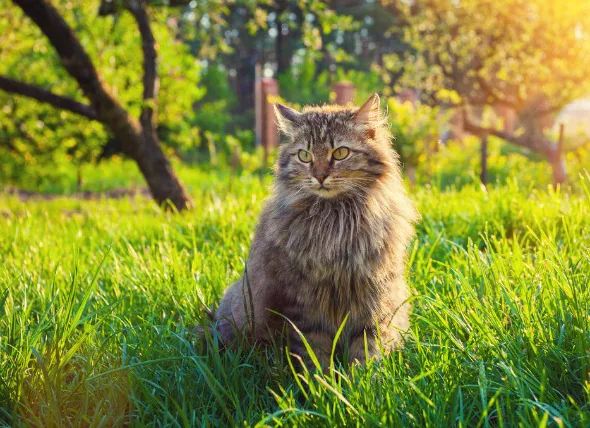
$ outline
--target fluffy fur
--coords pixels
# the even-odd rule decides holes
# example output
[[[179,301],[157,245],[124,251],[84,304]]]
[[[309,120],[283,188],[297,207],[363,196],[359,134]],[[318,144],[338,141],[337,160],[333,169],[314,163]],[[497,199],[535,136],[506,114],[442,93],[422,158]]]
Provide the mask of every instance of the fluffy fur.
[[[282,145],[275,169],[276,177],[274,188],[262,212],[243,277],[227,289],[215,315],[217,330],[226,344],[231,344],[237,332],[242,331],[258,342],[278,337],[288,339],[292,351],[306,358],[299,334],[292,328],[293,324],[303,333],[322,362],[327,362],[336,332],[347,315],[345,328],[337,346],[340,356],[365,362],[365,336],[370,357],[379,355],[379,341],[386,352],[401,344],[402,334],[409,326],[409,293],[404,278],[404,263],[406,247],[413,235],[413,224],[417,214],[402,185],[397,154],[392,149],[390,132],[379,110],[379,99],[375,93],[359,110],[332,106],[305,108],[302,113],[278,104],[275,109],[279,126],[287,141]],[[344,160],[335,160],[332,153],[340,147],[346,147],[350,153]],[[307,151],[313,159],[307,163],[300,160],[300,150]]]

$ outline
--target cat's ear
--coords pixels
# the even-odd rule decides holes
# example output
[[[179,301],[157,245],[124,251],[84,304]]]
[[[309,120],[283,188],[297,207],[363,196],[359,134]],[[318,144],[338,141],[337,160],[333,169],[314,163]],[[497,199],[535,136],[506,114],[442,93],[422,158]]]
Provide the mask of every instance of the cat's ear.
[[[373,138],[377,127],[381,124],[382,119],[380,109],[380,99],[377,93],[374,93],[358,110],[354,117],[354,121],[359,125],[364,127],[369,137]]]
[[[281,132],[290,137],[295,134],[296,130],[300,125],[300,122],[302,114],[295,110],[279,103],[274,103],[274,110],[277,121],[278,126]]]

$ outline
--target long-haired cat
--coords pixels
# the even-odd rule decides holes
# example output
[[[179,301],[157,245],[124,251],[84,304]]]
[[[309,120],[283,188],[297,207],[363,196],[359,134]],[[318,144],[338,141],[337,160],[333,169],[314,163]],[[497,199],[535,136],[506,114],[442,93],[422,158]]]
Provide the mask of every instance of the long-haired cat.
[[[330,106],[306,108],[301,112],[276,103],[275,111],[279,127],[287,141],[281,146],[279,158],[275,167],[276,177],[274,188],[262,212],[243,276],[226,291],[215,315],[216,329],[225,344],[231,344],[238,332],[247,334],[257,342],[279,337],[288,339],[291,351],[308,359],[300,337],[302,333],[322,363],[327,364],[337,330],[348,316],[337,346],[339,356],[364,362],[366,357],[379,355],[381,349],[387,351],[401,344],[403,332],[409,328],[409,293],[404,277],[406,247],[413,235],[413,224],[417,214],[403,187],[397,155],[392,148],[390,131],[379,109],[379,97],[375,94],[359,109]]]

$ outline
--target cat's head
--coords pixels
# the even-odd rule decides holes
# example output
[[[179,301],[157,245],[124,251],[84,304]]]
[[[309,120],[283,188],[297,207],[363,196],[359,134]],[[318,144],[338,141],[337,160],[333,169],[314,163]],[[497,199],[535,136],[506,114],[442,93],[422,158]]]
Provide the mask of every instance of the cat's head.
[[[275,104],[275,112],[279,128],[286,138],[286,142],[281,146],[278,164],[277,178],[284,189],[291,191],[293,195],[304,197],[314,196],[327,199],[354,194],[364,194],[379,180],[394,169],[398,162],[391,147],[390,134],[380,110],[379,97],[374,93],[359,110],[334,106],[305,108],[302,113],[280,104]]]

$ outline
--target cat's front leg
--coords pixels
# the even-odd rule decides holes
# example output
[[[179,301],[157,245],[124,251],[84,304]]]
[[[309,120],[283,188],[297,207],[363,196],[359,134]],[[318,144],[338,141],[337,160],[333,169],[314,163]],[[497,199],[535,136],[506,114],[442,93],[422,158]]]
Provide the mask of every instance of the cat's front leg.
[[[368,328],[364,328],[351,335],[348,340],[348,361],[351,363],[366,364],[367,359],[380,358],[381,354],[377,341],[376,332],[375,328],[370,327]]]
[[[322,370],[325,370],[329,367],[332,344],[332,339],[330,335],[321,331],[314,331],[303,333],[303,336],[311,348],[313,354],[319,363]],[[310,370],[316,369],[316,366],[302,339],[300,334],[293,329],[289,337],[289,341],[288,345],[290,353],[291,353],[301,358],[306,367]]]
[[[261,288],[252,286],[242,277],[227,289],[215,314],[215,329],[224,345],[228,346],[235,342],[238,338],[242,338],[252,340],[265,340],[267,332],[267,324],[268,314],[263,305],[264,297]]]
[[[404,332],[399,326],[394,324],[390,321],[379,324],[379,328],[375,327],[366,327],[356,332],[349,337],[348,346],[348,358],[351,363],[358,362],[364,365],[368,358],[379,358],[403,346]]]

